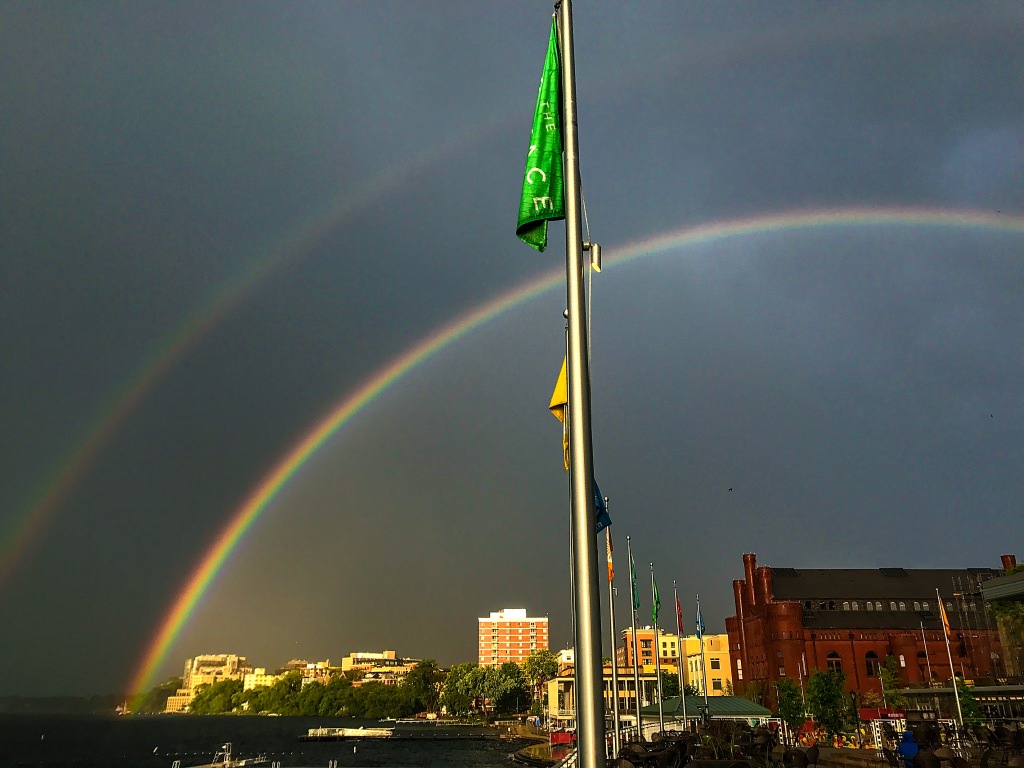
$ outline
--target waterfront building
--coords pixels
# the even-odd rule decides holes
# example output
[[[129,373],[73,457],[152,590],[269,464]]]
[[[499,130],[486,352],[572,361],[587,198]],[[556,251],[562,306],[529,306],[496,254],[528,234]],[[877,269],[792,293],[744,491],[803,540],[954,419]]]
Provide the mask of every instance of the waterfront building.
[[[233,654],[206,654],[185,660],[182,687],[173,695],[169,697],[165,708],[165,712],[186,712],[194,699],[199,687],[229,680],[243,681],[246,674],[253,671],[247,661],[246,657]]]
[[[725,634],[704,634],[700,639],[695,635],[689,635],[684,638],[684,648],[686,657],[685,676],[686,682],[695,687],[702,696],[706,680],[708,696],[732,695],[733,688],[731,656],[729,650],[729,636]]]
[[[557,676],[547,682],[547,715],[552,728],[574,728],[576,724],[575,699],[574,690],[575,683],[574,666],[561,664]],[[613,719],[613,706],[619,706],[620,720],[623,727],[636,724],[636,687],[632,667],[620,666],[617,671],[618,695],[613,697],[613,681],[611,664],[605,664],[603,668],[603,694],[606,716],[610,723]],[[657,679],[655,670],[652,666],[640,673],[641,707],[657,701]]]
[[[795,679],[802,687],[811,672],[832,669],[844,672],[847,690],[881,695],[880,669],[890,655],[896,660],[901,686],[917,687],[952,678],[942,619],[935,594],[938,588],[950,626],[950,643],[955,671],[969,679],[989,679],[1005,675],[1001,648],[994,620],[980,595],[980,583],[1001,573],[990,568],[938,569],[809,569],[757,566],[755,554],[743,555],[744,578],[732,581],[736,614],[726,619],[735,691],[769,704],[775,702],[774,683],[783,678]]]
[[[548,617],[529,617],[525,609],[506,609],[491,613],[489,617],[478,618],[478,663],[482,666],[499,666],[507,662],[521,663],[536,650],[548,650]]]
[[[421,660],[396,657],[395,651],[386,650],[382,652],[361,652],[353,653],[342,660],[342,672],[354,678],[353,685],[357,687],[370,682],[376,682],[386,685],[394,685],[400,682],[419,664]]]
[[[657,636],[654,627],[646,626],[636,628],[636,641],[639,648],[639,666],[647,672],[648,666],[652,672],[656,665],[654,655],[656,646],[659,653],[662,671],[677,673],[677,666],[680,662],[680,644],[678,635],[664,632],[661,628],[657,628]],[[633,664],[634,652],[632,627],[622,630],[622,644],[615,649],[616,660],[620,667],[628,667],[631,671]]]
[[[396,652],[392,650],[386,650],[379,652],[354,652],[343,658],[341,664],[342,673],[347,673],[353,671],[367,671],[375,666],[384,666],[389,662],[397,662],[396,656]]]
[[[265,668],[256,668],[245,674],[243,680],[243,690],[249,690],[261,687],[270,687],[283,677],[283,675],[273,674],[268,674]]]

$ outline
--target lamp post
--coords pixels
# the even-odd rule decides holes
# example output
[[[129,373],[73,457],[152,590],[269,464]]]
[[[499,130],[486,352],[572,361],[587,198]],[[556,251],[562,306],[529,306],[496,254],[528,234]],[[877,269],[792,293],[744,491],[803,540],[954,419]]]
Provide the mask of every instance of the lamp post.
[[[858,702],[858,696],[856,691],[850,691],[850,696],[853,713],[853,719],[857,744],[858,749],[861,748],[860,724]]]

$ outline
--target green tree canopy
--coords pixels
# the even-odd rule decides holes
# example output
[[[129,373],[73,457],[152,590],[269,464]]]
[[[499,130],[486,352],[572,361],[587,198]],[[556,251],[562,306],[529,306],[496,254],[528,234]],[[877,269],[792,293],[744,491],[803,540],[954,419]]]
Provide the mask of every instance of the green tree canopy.
[[[888,707],[897,708],[904,708],[907,704],[907,697],[900,692],[901,684],[898,662],[893,655],[887,655],[884,664],[880,669],[880,679],[884,700]]]
[[[409,673],[403,683],[416,711],[437,712],[443,682],[445,675],[433,659],[420,661]]]
[[[233,697],[242,691],[242,680],[226,680],[207,685],[200,686],[189,708],[190,712],[196,714],[225,714],[234,711],[234,705]]]
[[[440,703],[450,716],[461,716],[469,714],[473,708],[473,696],[467,686],[463,684],[463,680],[471,670],[479,666],[473,662],[451,666],[444,682],[440,699]]]
[[[846,721],[846,714],[849,708],[845,693],[845,677],[843,673],[835,670],[815,670],[808,679],[806,692],[807,708],[812,715],[816,723],[826,730],[830,737],[834,737],[842,731]]]
[[[165,712],[167,699],[183,686],[183,679],[177,675],[157,685],[145,693],[138,696],[132,703],[132,712],[139,714],[150,714]]]
[[[527,681],[534,690],[536,698],[541,698],[542,685],[557,676],[558,668],[557,658],[550,650],[540,649],[530,654],[523,662],[522,667]]]
[[[790,678],[783,678],[776,683],[777,699],[777,709],[779,716],[788,726],[790,733],[796,733],[806,718],[801,691],[797,683]]]

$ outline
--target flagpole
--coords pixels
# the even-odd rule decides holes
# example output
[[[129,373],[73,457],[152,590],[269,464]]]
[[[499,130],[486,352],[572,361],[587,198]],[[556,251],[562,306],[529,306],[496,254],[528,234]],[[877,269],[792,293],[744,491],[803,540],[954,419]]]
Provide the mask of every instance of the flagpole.
[[[956,679],[955,669],[953,664],[949,639],[949,631],[948,619],[938,588],[936,588],[936,595],[939,603],[940,613],[943,624],[943,633],[949,661],[952,679],[952,685],[957,706],[959,723],[962,728],[963,725],[963,718],[959,694]]]
[[[673,579],[673,593],[677,620],[678,670],[680,697],[683,714],[684,730],[688,730],[686,706],[685,676],[684,672],[683,661],[685,657],[685,648],[681,621],[682,615],[676,587],[676,581]]]
[[[600,607],[594,513],[593,450],[591,429],[587,318],[585,314],[585,284],[583,278],[581,201],[571,0],[560,0],[558,7],[558,27],[562,67],[562,106],[564,141],[567,304],[569,311],[569,354],[567,364],[567,382],[570,423],[570,447],[574,552],[576,640],[576,668],[578,680],[577,742],[579,768],[603,768],[605,761],[603,678],[601,660]]]
[[[930,660],[930,656],[928,650],[923,620],[920,623],[922,638],[922,642],[926,658],[928,673],[928,686],[931,687],[932,671]]]
[[[630,566],[631,616],[632,644],[632,654],[635,688],[635,701],[637,736],[638,740],[642,742],[643,738],[641,711],[641,693],[638,660],[638,649],[636,625],[636,611],[639,601],[636,591],[634,562],[631,552],[631,539],[627,535],[627,552]]]
[[[700,610],[699,594],[696,595],[697,611],[697,624],[698,638],[700,645],[701,664],[703,689],[705,703],[705,710],[710,718],[710,710],[708,696],[704,646],[703,640],[704,628]]]
[[[606,538],[608,565],[609,609],[612,668],[612,698],[613,720],[614,729],[612,742],[613,750],[613,756],[617,756],[619,751],[620,729],[620,721],[618,687],[615,616],[614,602],[615,592],[613,581],[614,577],[614,571],[612,557],[613,550],[612,545],[611,526],[606,526]],[[605,501],[608,507],[608,500],[606,496]]]
[[[659,730],[664,733],[663,689],[661,676],[658,616],[660,605],[660,601],[655,580],[653,563],[650,564],[652,588],[652,618],[654,637],[653,643],[655,659],[656,675],[656,687],[658,696]]]

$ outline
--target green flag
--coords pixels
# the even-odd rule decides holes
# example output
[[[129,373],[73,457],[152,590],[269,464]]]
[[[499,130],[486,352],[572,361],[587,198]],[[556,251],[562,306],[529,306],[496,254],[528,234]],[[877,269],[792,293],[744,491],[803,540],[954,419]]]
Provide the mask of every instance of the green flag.
[[[565,219],[562,154],[562,133],[560,123],[560,67],[556,26],[553,18],[547,54],[538,94],[529,149],[526,161],[516,235],[531,247],[543,252],[547,245],[547,222]]]
[[[652,609],[652,622],[654,626],[657,626],[658,618],[660,611],[660,599],[657,586],[652,571],[653,606]]]
[[[634,612],[638,611],[640,607],[640,599],[637,588],[635,565],[631,553],[630,556],[631,591]]]

